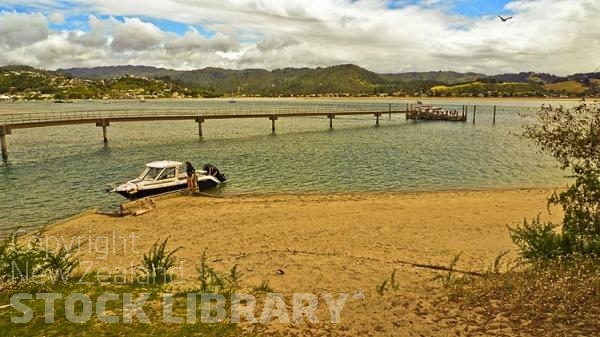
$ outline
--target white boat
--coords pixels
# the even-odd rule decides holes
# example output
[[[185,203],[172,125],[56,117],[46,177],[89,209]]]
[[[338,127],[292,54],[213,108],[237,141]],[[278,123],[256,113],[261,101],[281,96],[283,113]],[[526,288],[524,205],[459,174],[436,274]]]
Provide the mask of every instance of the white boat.
[[[135,179],[131,180],[112,189],[110,192],[115,192],[127,198],[132,199],[142,198],[147,196],[180,190],[187,188],[187,175],[185,166],[182,162],[165,160],[148,163],[142,173]],[[215,187],[220,184],[226,181],[226,177],[214,166],[210,164],[205,164],[202,170],[196,170],[198,181],[197,186],[200,191]]]

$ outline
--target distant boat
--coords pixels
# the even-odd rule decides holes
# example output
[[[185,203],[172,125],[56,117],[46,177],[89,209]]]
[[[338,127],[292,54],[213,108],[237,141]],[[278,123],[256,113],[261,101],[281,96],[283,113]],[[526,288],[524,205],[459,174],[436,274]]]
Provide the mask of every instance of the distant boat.
[[[230,98],[229,103],[235,103],[237,102],[233,99],[231,99]]]

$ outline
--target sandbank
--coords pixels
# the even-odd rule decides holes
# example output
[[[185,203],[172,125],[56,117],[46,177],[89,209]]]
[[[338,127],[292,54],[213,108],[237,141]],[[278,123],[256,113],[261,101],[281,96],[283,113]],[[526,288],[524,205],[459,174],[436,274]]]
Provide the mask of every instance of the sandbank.
[[[432,279],[434,271],[404,263],[448,265],[456,254],[462,253],[457,268],[479,270],[487,268],[501,251],[516,250],[509,237],[507,226],[515,226],[541,213],[541,219],[560,220],[560,211],[546,212],[546,201],[552,190],[521,189],[516,190],[460,191],[410,193],[360,193],[333,195],[276,195],[217,198],[186,196],[158,199],[154,210],[141,216],[109,217],[97,214],[86,214],[50,228],[46,234],[68,242],[73,238],[86,237],[88,242],[79,253],[86,267],[92,262],[94,269],[137,266],[143,256],[158,239],[169,238],[170,248],[183,247],[176,255],[183,264],[182,276],[190,285],[196,278],[195,267],[205,248],[210,264],[223,271],[237,263],[243,273],[243,286],[251,288],[267,278],[274,291],[290,296],[295,292],[364,293],[365,299],[349,298],[341,314],[341,324],[301,325],[275,325],[269,328],[280,334],[347,335],[353,336],[366,335],[461,335],[460,327],[436,320],[436,297],[442,292],[441,285]],[[379,296],[375,288],[395,270],[398,287]],[[329,316],[325,308],[318,318],[326,321]]]

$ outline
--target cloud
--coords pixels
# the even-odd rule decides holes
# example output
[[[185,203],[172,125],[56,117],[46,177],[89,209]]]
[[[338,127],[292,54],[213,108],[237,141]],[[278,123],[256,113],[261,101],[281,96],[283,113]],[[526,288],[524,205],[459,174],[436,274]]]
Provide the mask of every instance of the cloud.
[[[592,71],[598,66],[597,56],[600,52],[599,32],[600,2],[593,0],[512,0],[504,8],[515,17],[510,21],[500,22],[494,13],[476,16],[453,12],[447,1],[429,0],[397,0],[307,0],[300,2],[272,0],[155,0],[151,1],[129,0],[39,0],[31,2],[29,13],[4,12],[0,14],[0,61],[4,63],[15,60],[46,68],[124,64],[140,64],[182,69],[192,69],[213,66],[238,69],[247,67],[272,69],[282,67],[323,66],[341,63],[353,63],[374,71],[385,72],[448,70],[494,73],[525,71],[531,70],[563,74]],[[162,19],[189,27],[185,33],[173,33],[159,25]],[[80,27],[53,32],[48,23],[61,23],[61,15],[67,27]],[[82,17],[89,21],[76,25],[71,21]],[[5,6],[18,5],[17,0],[5,0]]]
[[[61,24],[65,23],[65,20],[64,15],[58,12],[55,12],[47,16],[48,20],[52,23],[57,24]]]
[[[290,36],[286,35],[272,35],[258,42],[256,46],[259,51],[279,51],[288,47],[301,44],[301,42]]]
[[[166,42],[165,47],[165,51],[174,53],[185,52],[215,52],[219,51],[224,52],[236,49],[239,45],[235,40],[222,33],[217,33],[210,38],[208,38],[199,33],[197,29],[191,26],[188,31],[181,37],[175,37]]]
[[[135,51],[140,51],[148,49],[152,49],[160,46],[167,38],[166,33],[152,23],[144,22],[137,18],[125,18],[123,23],[112,18],[108,22],[110,31],[112,32],[112,40],[110,44],[111,48],[116,52]]]
[[[4,12],[0,14],[0,44],[2,47],[2,51],[5,52],[11,48],[27,45],[46,39],[49,34],[48,22],[45,16],[39,13],[31,14],[24,14],[12,12]]]

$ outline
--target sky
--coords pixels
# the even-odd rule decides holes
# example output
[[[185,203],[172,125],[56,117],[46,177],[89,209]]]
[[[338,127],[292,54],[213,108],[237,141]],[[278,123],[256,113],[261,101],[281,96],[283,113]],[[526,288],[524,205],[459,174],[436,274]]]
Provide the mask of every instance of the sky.
[[[23,64],[45,69],[123,65],[142,65],[184,70],[217,67],[232,69],[260,68],[269,70],[288,67],[320,67],[351,63],[379,73],[394,73],[414,71],[451,71],[491,74],[527,71],[543,72],[563,75],[600,70],[600,0],[268,0],[28,0],[0,0],[0,65]],[[513,17],[503,22],[497,16]]]

